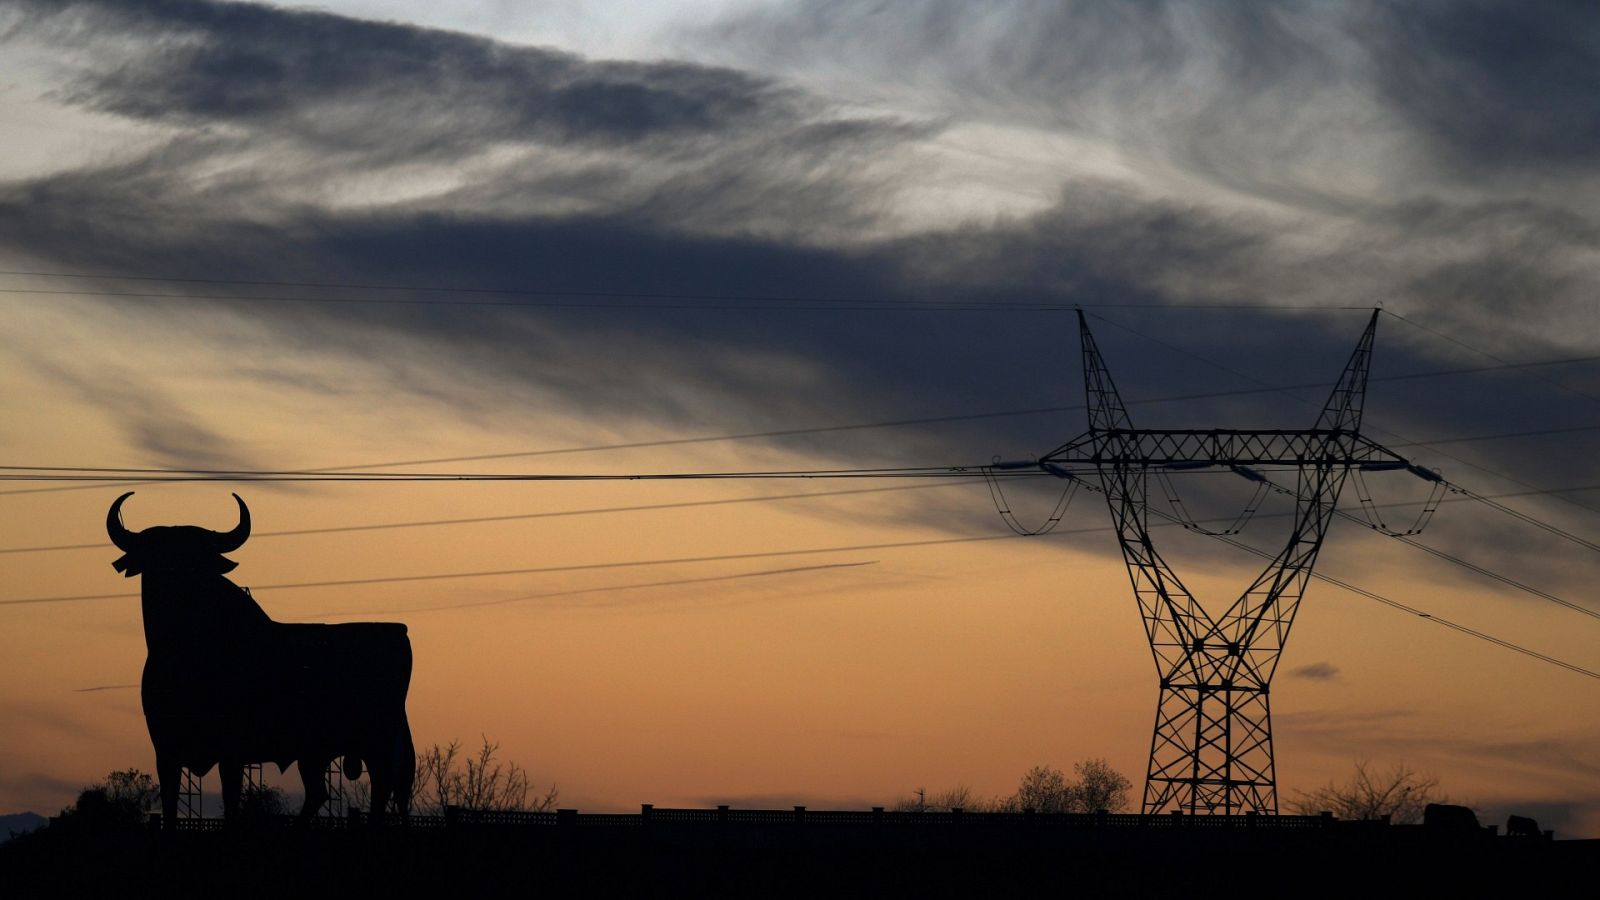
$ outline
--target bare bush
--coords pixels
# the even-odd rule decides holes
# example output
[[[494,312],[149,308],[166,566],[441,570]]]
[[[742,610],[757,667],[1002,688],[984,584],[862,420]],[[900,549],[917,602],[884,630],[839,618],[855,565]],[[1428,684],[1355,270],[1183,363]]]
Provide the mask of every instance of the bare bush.
[[[423,815],[442,815],[446,807],[458,807],[472,810],[545,812],[554,810],[560,794],[554,784],[541,792],[536,792],[525,769],[514,762],[498,760],[499,744],[484,736],[480,748],[470,757],[463,754],[459,740],[433,745],[416,753],[416,771],[409,798],[410,812]],[[359,807],[370,808],[370,788],[364,781],[351,785],[354,802]]]
[[[1384,770],[1374,770],[1365,757],[1355,760],[1355,773],[1349,781],[1342,784],[1333,783],[1309,792],[1296,791],[1297,796],[1286,802],[1290,812],[1311,816],[1328,810],[1341,819],[1368,820],[1389,817],[1394,824],[1417,824],[1422,822],[1424,808],[1430,803],[1448,803],[1450,798],[1438,792],[1439,780],[1436,775],[1419,773],[1402,762]]]
[[[489,811],[548,811],[555,808],[559,795],[555,784],[540,794],[534,791],[528,773],[518,763],[498,760],[499,744],[484,736],[480,748],[471,756],[463,755],[459,741],[453,740],[442,746],[437,744],[418,753],[416,779],[413,788],[413,810],[427,814],[441,814],[447,806]]]
[[[975,796],[968,786],[961,784],[947,790],[930,793],[920,787],[909,797],[896,801],[891,810],[895,812],[947,812],[953,809],[976,812],[988,810],[989,802]]]

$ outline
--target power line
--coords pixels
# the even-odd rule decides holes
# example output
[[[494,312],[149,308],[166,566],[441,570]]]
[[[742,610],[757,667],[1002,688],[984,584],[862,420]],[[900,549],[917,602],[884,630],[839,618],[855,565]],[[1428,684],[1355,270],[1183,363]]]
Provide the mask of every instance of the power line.
[[[1493,361],[1504,364],[1504,360],[1498,356],[1466,343],[1456,338],[1391,311],[1391,316],[1405,323]],[[1504,480],[1526,487],[1534,487],[1529,482],[1494,470],[1441,450],[1435,450],[1441,455]],[[1573,394],[1593,400],[1599,398],[1533,372],[1528,372],[1532,377]],[[1554,495],[1558,499],[1593,513],[1600,513],[1600,508],[1570,496]],[[1520,517],[1524,515],[1505,507],[1497,507],[1503,512]],[[1543,528],[1548,526],[1529,516],[1528,521]]]
[[[1592,543],[1534,517],[1498,503],[1493,503],[1483,499],[1486,504],[1497,510],[1548,532],[1592,549],[1599,549]],[[1391,317],[1503,365],[1508,362],[1501,357],[1488,352],[1397,313],[1387,312]],[[1525,487],[1534,487],[1529,482],[1494,470],[1435,448],[1435,452],[1476,469]],[[1529,370],[1527,374],[1539,380],[1573,394],[1592,400],[1600,400],[1600,398],[1573,388]],[[1555,498],[1591,512],[1600,513],[1600,508],[1573,497],[1554,494]],[[1452,485],[1457,491],[1470,497],[1481,498],[1474,491]],[[1509,366],[1521,369],[1530,367]],[[1447,443],[1451,441],[1440,441],[1434,443]],[[1552,434],[1562,430],[1551,430]]]
[[[283,470],[252,470],[188,469],[169,467],[54,466],[0,465],[0,473],[0,480],[67,480],[70,475],[96,475],[95,480],[141,476],[209,476],[220,478],[339,480],[582,480],[669,478],[799,477],[804,474],[825,477],[874,473],[901,475],[934,471],[936,467],[918,467],[848,470],[800,470],[785,472],[740,472],[631,475],[586,474],[549,476],[521,473],[478,473],[380,472],[359,474],[360,470],[432,463],[477,461],[640,447],[733,440],[755,436],[750,434],[727,435],[540,451],[514,452],[349,466],[335,469]],[[1600,424],[1554,429],[1540,429],[1393,443],[1391,447],[1425,446],[1586,432],[1600,430]],[[880,423],[876,425],[849,425],[820,429],[798,429],[761,433],[767,435],[877,427],[895,423]],[[1524,493],[1555,493],[1560,491],[1533,491]],[[1010,472],[1009,476],[1038,474]],[[971,469],[967,466],[936,469]]]
[[[1515,476],[1509,475],[1442,450],[1435,449],[1434,452],[1455,462],[1497,478],[1528,489],[1528,495],[1545,494],[1589,512],[1600,514],[1600,508],[1569,495],[1569,492],[1546,492],[1539,489],[1537,485]],[[1451,486],[1464,493],[1471,493],[1458,485]],[[1412,446],[1428,446],[1413,443]]]
[[[1593,610],[1532,586],[1500,574],[1470,561],[1422,543],[1409,536],[1403,535],[1392,535],[1394,539],[1436,557],[1562,607],[1596,619],[1600,619],[1600,611]],[[1360,522],[1359,519],[1340,509],[1339,514],[1352,521]]]
[[[257,590],[291,590],[320,587],[339,587],[375,584],[432,581],[534,574],[544,574],[695,563],[716,562],[917,547],[950,545],[1016,539],[1016,534],[1001,534],[816,548],[652,559],[616,562],[473,571],[273,584],[253,586]],[[141,595],[133,592],[37,597],[0,600],[0,606],[13,606],[133,598]],[[1057,535],[1105,531],[1104,527],[1053,532]]]
[[[950,481],[939,483],[765,495],[707,500],[498,515],[283,530],[251,533],[252,539],[397,529],[491,523],[538,519],[706,507],[758,502],[765,502],[924,490],[964,484],[982,484],[983,478],[970,481]],[[0,548],[0,554],[98,549],[102,549],[107,545],[102,541],[95,543],[15,548]]]
[[[1526,656],[1595,679],[1600,679],[1600,673],[1532,649],[1407,605],[1328,575],[1313,572],[1311,576],[1346,590],[1425,620],[1451,629],[1474,638],[1485,641]]]
[[[482,516],[350,525],[254,532],[251,537],[255,539],[429,527],[440,527],[566,517],[655,511],[752,503],[937,489],[953,486],[983,484],[984,478],[968,481],[947,481],[940,483],[804,492],[706,500]],[[1477,500],[1485,501],[1556,493],[1600,490],[1599,483],[1572,487],[1443,498],[1441,502],[1456,503]],[[105,541],[90,543],[0,548],[0,554],[92,550],[104,550]],[[1410,507],[1409,503],[1374,504],[1376,509]],[[1260,513],[1257,518],[1276,518],[1289,515],[1285,513]],[[1203,523],[1232,521],[1218,518],[1198,520]]]
[[[560,474],[554,473],[477,473],[303,472],[266,470],[100,469],[88,467],[67,467],[69,471],[59,471],[60,467],[0,467],[0,481],[122,482],[136,474],[145,483],[223,482],[227,483],[286,482],[321,483],[440,483],[520,482],[694,481],[701,480],[929,478],[967,478],[984,471],[984,465],[962,466],[819,470],[775,470],[661,473],[657,472]],[[993,475],[1010,479],[1055,477],[1038,470],[998,471]]]
[[[1488,496],[1476,492],[1444,479],[1439,481],[1453,492],[1464,497],[1484,504],[1496,510],[1540,529],[1547,533],[1592,551],[1600,552],[1600,545],[1572,532],[1495,501]],[[1567,491],[1545,491],[1533,490],[1499,495],[1505,497],[1543,495],[1554,496],[1560,499],[1570,499],[1562,496]]]
[[[755,498],[742,498],[582,510],[469,518],[465,519],[292,530],[265,535],[325,534],[333,532],[503,521],[549,517],[719,505],[760,500],[794,499],[817,496],[837,496],[907,488],[890,488],[780,495]],[[1401,535],[1395,535],[1396,539],[1421,551],[1562,607],[1600,620],[1600,613],[1462,558]],[[1600,546],[1535,520],[1534,524],[1600,552]],[[1494,502],[1489,498],[1461,489],[1467,499],[1485,502],[1525,519],[1531,518]],[[101,543],[49,548],[23,548],[0,550],[6,553],[36,550],[100,548]],[[1365,525],[1363,520],[1343,510],[1336,510],[1337,514],[1346,520]],[[1268,481],[1279,493],[1292,495],[1291,490]],[[478,573],[470,573],[439,577],[476,577]],[[481,574],[506,574],[501,571]],[[1388,504],[1385,508],[1405,504]]]
[[[426,290],[434,292],[485,293],[555,296],[581,296],[610,298],[736,301],[763,303],[819,303],[832,305],[809,308],[828,311],[845,310],[919,309],[960,311],[991,310],[1042,310],[1055,311],[1072,307],[1062,304],[1005,304],[953,303],[934,301],[841,301],[824,298],[806,298],[802,297],[770,298],[734,295],[684,295],[559,291],[541,291],[486,289],[435,288]],[[378,473],[369,477],[379,479],[400,478],[413,479],[422,478],[455,480],[493,478],[509,480],[618,480],[755,477],[923,477],[934,473],[931,469],[847,470],[748,473],[676,473],[672,474],[555,476],[551,475],[481,476],[437,474],[425,476]],[[826,549],[686,558],[675,560],[657,560],[575,567],[544,567],[537,569],[505,570],[493,572],[458,573],[442,575],[407,576],[376,579],[362,579],[267,586],[274,589],[361,584],[394,581],[407,581],[560,571],[571,571],[577,568],[603,568],[665,564],[673,562],[701,562],[717,560],[838,551],[845,548]],[[125,292],[56,291],[0,288],[0,292],[16,294],[70,294],[188,300],[194,299],[315,303],[394,303],[438,305],[442,302],[410,298],[393,298],[382,300],[367,298],[322,298],[247,296],[214,296]],[[1316,577],[1389,606],[1531,657],[1594,678],[1600,678],[1600,674],[1421,611],[1325,575],[1312,573]],[[1406,543],[1503,582],[1538,594],[1561,604],[1591,615],[1595,613],[1501,576],[1484,568],[1409,540],[1402,538]],[[194,283],[233,284],[248,284],[241,281],[190,279],[165,279],[148,276],[73,275],[65,273],[21,272],[1,273],[42,277],[118,278],[130,280],[145,280]],[[1460,489],[1469,499],[1478,499],[1525,522],[1577,541],[1595,549],[1600,547],[1532,517],[1491,501],[1483,495]],[[1392,317],[1491,359],[1505,368],[1529,368],[1528,364],[1517,364],[1473,347],[1455,338],[1390,311]],[[1329,311],[1360,308],[1356,307],[1306,307],[1247,304],[1201,304],[1184,307],[1149,305],[1165,309],[1282,309]],[[444,305],[520,306],[529,305],[593,308],[673,309],[662,305],[574,304],[516,304],[503,302],[485,303],[454,301]],[[357,288],[371,290],[419,290],[402,286],[348,285],[281,282],[248,282],[252,284],[281,286]],[[921,546],[994,538],[960,538],[935,541],[907,542],[864,546],[858,549],[877,549],[906,546]],[[1547,429],[1540,432],[1441,440],[1433,443],[1446,443],[1538,434],[1569,433],[1589,428]],[[59,602],[69,600],[101,599],[123,595],[91,595],[69,598],[35,598],[20,600],[0,601],[5,605],[40,602]],[[691,306],[675,307],[682,309],[755,309],[774,310],[806,309],[806,307],[782,306],[756,307],[742,305],[730,307]],[[1270,559],[1271,555],[1220,535],[1212,535],[1229,544]],[[1600,398],[1548,379],[1541,379],[1573,394],[1600,402]],[[1104,305],[1087,305],[1087,308],[1133,308],[1147,306],[1140,304],[1108,304]],[[970,474],[967,467],[948,467],[941,474]],[[276,473],[282,477],[307,477],[308,473]],[[1414,446],[1430,446],[1429,442],[1410,442]],[[118,470],[122,478],[135,470]],[[346,478],[342,473],[325,477]],[[1557,493],[1553,491],[1537,491],[1536,493]],[[1265,388],[1269,390],[1286,390],[1282,388]],[[1348,518],[1355,518],[1346,513],[1340,513]],[[79,477],[63,474],[58,477]]]
[[[304,475],[326,480],[339,472],[413,465],[480,461],[679,445],[860,430],[911,425],[987,419],[1081,410],[1083,404],[1076,405],[838,425],[622,443],[566,448],[406,460],[345,466],[336,470],[306,470],[274,471],[279,475]],[[1396,443],[1391,446],[1403,447],[1519,438],[1600,430],[1600,426],[1576,426],[1567,428],[1530,430]],[[232,472],[159,468],[0,466],[0,470],[23,471],[83,471],[160,474],[241,474],[243,470]],[[1308,384],[1183,395],[1128,401],[1130,405],[1174,402],[1255,393],[1276,392],[1325,386],[1320,384]],[[1469,369],[1389,376],[1393,378],[1432,377],[1504,369],[1504,365]],[[86,489],[82,487],[54,487],[0,491],[0,495],[54,492]],[[74,480],[58,477],[41,478],[0,475],[0,480]],[[1563,493],[1559,490],[1536,490],[1528,493]],[[137,485],[149,481],[127,481],[122,484]],[[1554,364],[1582,360],[1559,360],[1544,364]]]
[[[1513,508],[1497,502],[1495,497],[1478,494],[1465,488],[1454,487],[1459,493],[1510,516],[1556,536],[1563,538],[1592,550],[1600,551],[1600,545],[1582,538]]]
[[[783,557],[869,550],[897,549],[1021,539],[1017,534],[1001,534],[915,541],[889,542],[839,547],[713,555],[607,563],[510,569],[290,583],[255,586],[260,590],[289,590],[319,587],[341,587],[385,583],[414,582],[530,574],[542,574],[622,568]],[[1599,673],[1436,616],[1330,576],[1312,573],[1315,577],[1393,608],[1570,671],[1600,679]],[[138,592],[40,597],[0,600],[0,607],[135,598]],[[1240,549],[1270,560],[1272,555],[1226,536],[1210,535]],[[1111,531],[1110,526],[1051,532],[1057,536]],[[1152,507],[1151,512],[1167,520],[1168,525],[1182,525],[1178,518]]]
[[[1392,538],[1423,552],[1562,607],[1596,619],[1600,619],[1600,611],[1594,610],[1499,573],[1460,557],[1422,543],[1407,534],[1387,534]],[[1345,520],[1369,527],[1374,527],[1372,523],[1345,510],[1335,508],[1333,512]],[[1600,546],[1575,535],[1559,531],[1561,536],[1568,538],[1592,550],[1600,551]],[[1292,497],[1297,493],[1268,479],[1263,482],[1280,494]],[[1456,490],[1466,495],[1465,500],[1480,500],[1499,507],[1487,498],[1461,489]],[[1389,504],[1390,507],[1409,504]]]
[[[521,568],[274,584],[256,586],[261,590],[290,590],[320,587],[340,587],[388,583],[431,581],[530,574],[541,574],[780,557],[974,543],[1015,538],[1014,533],[914,541],[888,542],[838,547],[726,554],[606,563]],[[1312,573],[1315,577],[1394,608],[1440,624],[1457,631],[1580,674],[1600,679],[1600,674],[1553,657],[1422,611],[1329,576]],[[1507,584],[1545,597],[1566,607],[1592,616],[1596,613],[1475,565],[1411,541],[1405,542]],[[24,598],[0,600],[0,606],[13,606],[133,598],[141,595],[131,592]],[[1273,559],[1272,555],[1220,534],[1210,534],[1219,540],[1266,559]],[[1052,532],[1060,536],[1111,531],[1110,527],[1095,527]],[[1168,525],[1184,525],[1181,520],[1159,509],[1149,511],[1166,520]]]
[[[301,622],[329,616],[387,614],[407,614],[421,612],[450,611],[462,609],[504,605],[534,600],[597,593],[605,593],[694,584],[716,583],[773,576],[865,567],[878,564],[878,560],[820,564],[722,575],[592,587],[530,594],[506,598],[429,606],[386,609],[365,609],[349,611],[322,611],[298,617]]]
[[[412,465],[454,463],[657,447],[752,439],[760,439],[872,429],[1050,414],[1084,410],[1083,403],[994,412],[924,417],[875,422],[774,430],[548,449],[406,460],[341,466],[340,470],[357,470]],[[1475,374],[1501,370],[1600,361],[1600,356],[1592,356],[1402,374],[1371,378],[1372,382]],[[1129,405],[1157,404],[1325,387],[1324,382],[1298,385],[1273,386],[1179,395],[1127,401]],[[0,490],[0,496],[98,489],[98,484]],[[1518,432],[1446,440],[1441,442],[1494,439],[1530,436],[1539,432]],[[123,485],[134,486],[145,482],[127,480]],[[1483,468],[1451,456],[1469,466]],[[1526,487],[1534,487],[1524,482],[1516,482]],[[1421,446],[1413,442],[1402,446]]]
[[[1313,570],[1310,576],[1394,609],[1451,629],[1466,635],[1581,675],[1600,680],[1600,673],[1444,618],[1400,602],[1348,582]],[[1270,561],[1276,558],[1273,554],[1256,548],[1230,537],[1218,533],[1210,536],[1234,547]],[[1177,518],[1152,507],[1151,512],[1168,520],[1172,524],[1182,524]]]
[[[1504,364],[1506,360],[1489,352],[1473,346],[1450,335],[1394,312],[1386,311],[1393,318],[1404,323],[1483,357]],[[1546,378],[1535,373],[1529,373],[1534,377],[1561,390],[1600,403],[1600,397],[1571,387],[1561,382]]]
[[[1432,447],[1440,444],[1463,443],[1541,436],[1565,435],[1600,430],[1600,425],[1579,426],[1477,435],[1448,438],[1438,438],[1421,441],[1401,442],[1388,444],[1391,448],[1398,447],[1419,446]]]
[[[562,475],[528,474],[496,475],[448,473],[370,473],[357,477],[350,473],[142,469],[93,470],[87,467],[26,467],[35,472],[51,470],[55,475],[1,476],[39,478],[126,478],[129,474],[172,476],[261,480],[506,480],[566,481],[571,480],[643,480],[725,478],[862,477],[924,477],[971,473],[972,467],[747,472],[681,473],[654,473],[619,475]],[[1512,586],[1586,614],[1596,615],[1587,609],[1409,539],[1408,544]],[[1467,497],[1481,501],[1520,520],[1599,552],[1599,545],[1468,490],[1451,485]],[[1589,428],[1569,428],[1441,440],[1436,443],[1580,431]],[[1096,317],[1143,337],[1204,360],[1201,356],[1183,350],[1100,316]],[[1514,363],[1483,353],[1504,367],[1520,367]],[[1240,377],[1253,378],[1215,362],[1211,363]],[[1029,472],[1011,472],[1008,476],[1038,474]],[[1414,445],[1428,446],[1429,442],[1410,442]],[[14,471],[25,467],[0,467]],[[1264,390],[1287,390],[1265,386]],[[1340,514],[1358,522],[1352,515]],[[1463,343],[1442,335],[1456,344]]]

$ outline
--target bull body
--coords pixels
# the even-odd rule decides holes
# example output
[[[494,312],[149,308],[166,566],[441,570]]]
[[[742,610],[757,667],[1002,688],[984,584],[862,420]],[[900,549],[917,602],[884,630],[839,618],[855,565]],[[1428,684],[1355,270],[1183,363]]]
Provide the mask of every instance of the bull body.
[[[140,687],[143,707],[156,758],[165,822],[175,823],[181,767],[201,774],[220,767],[226,817],[238,815],[243,765],[250,763],[298,764],[306,796],[299,818],[310,819],[328,798],[322,775],[334,760],[342,759],[346,773],[355,778],[364,764],[371,777],[372,817],[379,820],[391,795],[404,816],[414,776],[414,750],[404,707],[413,660],[405,625],[397,623],[293,624],[274,622],[249,594],[223,576],[236,565],[221,557],[248,538],[249,511],[239,499],[241,526],[227,536],[192,526],[158,526],[134,534],[121,526],[120,509],[126,494],[111,507],[107,524],[114,543],[126,553],[115,566],[129,576],[142,575],[142,608],[148,655]]]

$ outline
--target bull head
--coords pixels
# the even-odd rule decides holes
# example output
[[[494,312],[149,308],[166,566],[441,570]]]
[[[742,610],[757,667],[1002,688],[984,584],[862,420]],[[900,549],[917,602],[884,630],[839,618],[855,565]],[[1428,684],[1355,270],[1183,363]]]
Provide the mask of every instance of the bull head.
[[[222,556],[239,548],[248,539],[251,527],[249,510],[238,494],[232,494],[239,506],[239,524],[226,534],[195,526],[155,526],[136,532],[128,530],[121,521],[121,506],[134,492],[127,492],[110,506],[107,519],[107,529],[111,542],[125,554],[113,563],[114,568],[129,578],[150,571],[225,575],[238,565]]]

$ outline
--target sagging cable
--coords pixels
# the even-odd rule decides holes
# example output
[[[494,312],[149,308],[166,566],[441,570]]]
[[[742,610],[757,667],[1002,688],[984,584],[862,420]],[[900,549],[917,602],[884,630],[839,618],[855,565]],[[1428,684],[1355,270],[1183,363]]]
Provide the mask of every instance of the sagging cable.
[[[1389,528],[1383,520],[1373,500],[1362,473],[1373,466],[1363,466],[1352,468],[1350,473],[1353,480],[1366,524],[1374,530],[1391,537],[1405,537],[1421,533],[1427,526],[1449,488],[1448,484],[1434,473],[1408,465],[1403,467],[1426,478],[1431,484],[1430,492],[1411,528],[1402,531]]]
[[[1035,536],[1047,534],[1054,530],[1060,521],[1082,481],[1077,476],[1063,470],[1059,473],[1054,473],[1068,482],[1047,520],[1039,528],[1031,529],[1023,526],[1012,511],[994,472],[996,468],[1008,467],[1006,463],[991,467],[984,467],[983,471],[995,506],[1003,520],[1014,533],[1020,536]]]
[[[1189,514],[1167,472],[1159,469],[1155,474],[1162,487],[1169,505],[1174,512],[1175,518],[1184,529],[1209,536],[1218,537],[1238,534],[1252,519],[1271,486],[1261,475],[1242,467],[1232,466],[1233,471],[1249,480],[1256,482],[1255,491],[1242,511],[1225,530],[1208,530]]]

